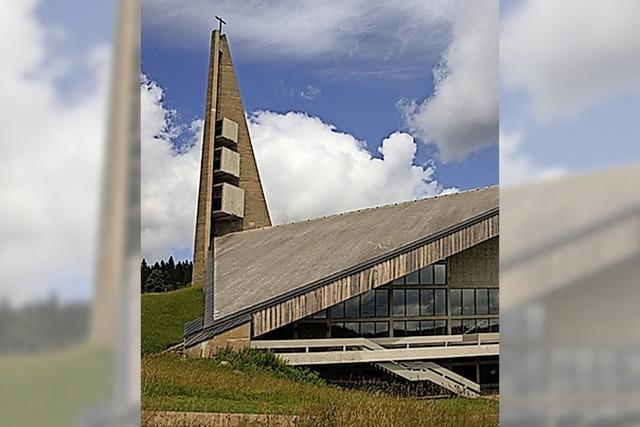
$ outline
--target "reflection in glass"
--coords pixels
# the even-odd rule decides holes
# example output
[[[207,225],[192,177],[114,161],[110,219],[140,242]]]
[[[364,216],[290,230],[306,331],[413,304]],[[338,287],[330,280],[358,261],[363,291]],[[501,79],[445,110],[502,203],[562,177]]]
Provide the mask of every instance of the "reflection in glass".
[[[489,313],[489,300],[488,293],[489,295],[488,289],[476,289],[476,313],[479,315],[485,315]]]
[[[404,290],[400,289],[393,289],[393,315],[401,317],[405,315],[405,307],[404,294]]]
[[[375,325],[375,329],[376,337],[388,337],[389,335],[389,323],[387,322],[376,322]]]
[[[413,289],[407,289],[406,292],[406,316],[419,316],[419,290]]]
[[[485,333],[490,332],[489,327],[489,320],[487,319],[478,319],[476,325],[476,332],[479,333]]]
[[[489,303],[490,311],[489,309],[490,314],[499,314],[499,290],[496,288],[489,290]]]
[[[420,335],[426,336],[430,335],[434,335],[434,321],[421,321],[420,324]]]
[[[444,316],[447,314],[446,295],[446,289],[435,289],[435,315],[440,316]]]
[[[436,320],[434,323],[434,334],[437,335],[447,335],[447,321],[445,320]]]
[[[407,336],[416,336],[420,334],[420,321],[407,321],[406,324],[406,332]]]
[[[499,319],[490,319],[490,332],[499,332]]]
[[[313,319],[325,319],[327,316],[326,310],[322,310],[310,316]]]
[[[357,337],[360,333],[360,323],[356,322],[345,322],[344,324],[344,328],[346,332],[348,337]]]
[[[375,323],[373,322],[362,322],[360,325],[360,330],[361,336],[370,338],[371,337],[375,337]]]
[[[420,280],[421,284],[425,284],[428,285],[433,284],[433,267],[434,266],[430,265],[420,270]]]
[[[434,267],[434,275],[435,277],[434,282],[439,285],[442,284],[446,284],[446,265],[444,264],[436,264]]]
[[[344,316],[344,303],[339,303],[332,307],[331,308],[330,312],[331,318],[337,319],[339,318],[343,318]]]
[[[402,337],[406,336],[405,322],[403,321],[394,321],[393,324],[393,333],[395,337]]]
[[[358,295],[357,297],[353,298],[350,299],[345,302],[345,317],[350,318],[356,318],[360,316],[359,309],[360,303],[359,305],[360,299]]]
[[[297,326],[297,334],[298,338],[303,339],[328,338],[328,330],[326,322],[315,322],[313,323],[299,323]]]
[[[457,316],[462,315],[462,306],[461,289],[452,289],[450,292],[451,313],[453,316]]]
[[[475,300],[474,289],[463,289],[462,292],[463,315],[467,316],[468,315],[474,315],[475,311],[474,307],[475,305]]]
[[[420,280],[419,279],[419,271],[414,271],[406,276],[406,284],[408,285],[412,285],[419,284]]]
[[[361,296],[361,317],[374,317],[376,308],[375,303],[375,292],[376,291],[372,290],[367,292]]]
[[[466,334],[472,334],[476,332],[476,320],[474,319],[468,319],[463,321],[463,326],[465,335]]]
[[[420,303],[421,301],[420,314],[423,316],[429,316],[434,315],[434,310],[435,306],[434,301],[434,293],[433,289],[421,289],[420,292]]]
[[[385,317],[389,316],[388,291],[386,290],[375,290],[376,306],[376,316]]]
[[[460,320],[452,320],[451,325],[451,334],[454,335],[458,335],[463,334],[462,321]]]

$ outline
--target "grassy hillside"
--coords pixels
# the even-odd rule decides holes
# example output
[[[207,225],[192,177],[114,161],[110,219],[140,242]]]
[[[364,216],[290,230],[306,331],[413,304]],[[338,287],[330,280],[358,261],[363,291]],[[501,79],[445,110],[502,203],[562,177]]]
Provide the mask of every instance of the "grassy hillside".
[[[313,426],[498,426],[498,402],[481,398],[476,400],[458,399],[432,400],[396,397],[380,393],[340,389],[326,384],[314,373],[285,365],[273,355],[255,350],[234,353],[224,352],[211,359],[186,358],[173,354],[156,354],[181,340],[184,323],[200,316],[204,305],[202,290],[186,289],[159,294],[144,294],[142,299],[142,408],[146,411],[212,412],[299,415],[298,425]]]
[[[202,290],[189,287],[170,292],[143,294],[141,298],[141,326],[142,330],[141,347],[143,354],[155,353],[160,352],[182,340],[183,336],[184,324],[189,321],[202,316],[204,304],[204,294]]]
[[[294,381],[276,372],[266,372],[259,368],[241,367],[233,363],[226,364],[214,359],[191,359],[168,354],[144,356],[142,363],[142,378],[143,410],[254,413],[275,414],[297,414],[303,416],[300,425],[322,426],[498,426],[498,402],[484,399],[469,400],[465,399],[423,400],[408,398],[400,398],[378,393],[340,389],[332,386]]]

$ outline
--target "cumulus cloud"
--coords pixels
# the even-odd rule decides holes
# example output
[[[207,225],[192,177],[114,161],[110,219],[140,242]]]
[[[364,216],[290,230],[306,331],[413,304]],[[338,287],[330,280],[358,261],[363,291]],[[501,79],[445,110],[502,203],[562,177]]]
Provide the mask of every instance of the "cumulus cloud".
[[[396,132],[386,138],[378,149],[381,158],[374,157],[368,150],[366,144],[349,134],[340,132],[332,125],[322,122],[319,118],[293,112],[282,114],[259,110],[250,115],[248,119],[258,165],[265,189],[268,205],[275,222],[281,223],[366,207],[401,201],[439,193],[444,190],[433,177],[435,170],[433,165],[422,166],[414,164],[416,149],[416,144],[411,136],[405,133]]]
[[[57,65],[66,63],[66,53],[60,52],[52,58],[49,42],[56,37],[37,18],[38,1],[6,2],[0,14],[0,24],[4,32],[0,45],[3,64],[0,70],[0,106],[4,115],[2,123],[2,153],[3,165],[0,170],[0,257],[3,266],[0,298],[9,298],[18,303],[41,298],[56,290],[63,298],[90,296],[99,190],[101,158],[108,83],[106,72],[110,62],[109,50],[103,46],[94,46],[89,55],[81,59],[92,78],[93,86],[76,93],[73,99],[62,99],[56,81],[69,69],[56,66],[56,73],[41,65],[55,58]]]
[[[180,123],[176,111],[164,106],[164,89],[144,75],[141,86],[141,153],[142,157],[141,222],[142,256],[151,262],[179,253],[190,254],[193,243],[197,192],[200,164],[200,157],[203,123],[199,118],[187,125]],[[175,142],[180,139],[185,140],[180,146]]]
[[[433,71],[435,86],[433,94],[422,103],[404,101],[400,103],[409,127],[415,134],[427,142],[436,144],[439,148],[441,158],[444,162],[461,159],[471,152],[496,143],[498,134],[499,98],[498,83],[498,45],[499,13],[497,0],[458,3],[452,13],[453,31],[451,43],[444,54],[441,62]]]
[[[542,166],[530,158],[523,150],[524,133],[520,131],[506,132],[500,129],[500,184],[504,186],[512,185],[554,178],[564,175],[566,172],[563,168]]]
[[[366,143],[347,133],[339,132],[331,125],[302,113],[291,112],[282,114],[266,111],[256,111],[248,117],[257,162],[266,194],[267,202],[275,223],[282,223],[367,207],[417,198],[457,190],[453,188],[444,189],[434,178],[435,166],[415,164],[416,144],[411,136],[397,131],[384,140],[378,149],[380,157],[375,157],[368,151]],[[202,133],[202,120],[196,120],[189,124],[181,124],[176,112],[165,105],[163,88],[144,76],[141,87],[142,189],[142,256],[152,261],[178,253],[191,254],[193,242]],[[179,147],[176,143],[177,139],[188,140]]]
[[[612,97],[630,92],[637,92],[640,88],[640,38],[637,33],[640,20],[640,2],[633,0],[622,0],[614,2],[574,0],[554,1],[542,1],[524,0],[505,17],[500,40],[502,74],[506,87],[523,91],[529,97],[535,116],[540,120],[547,120],[575,115],[592,105]]]

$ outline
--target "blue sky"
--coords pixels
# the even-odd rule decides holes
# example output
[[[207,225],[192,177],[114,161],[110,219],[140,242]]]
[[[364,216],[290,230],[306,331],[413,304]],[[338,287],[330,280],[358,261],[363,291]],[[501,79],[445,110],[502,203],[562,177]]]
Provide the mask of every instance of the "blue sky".
[[[250,112],[259,109],[280,112],[296,111],[319,117],[325,122],[366,142],[372,154],[378,156],[377,149],[381,141],[394,131],[408,129],[397,103],[402,99],[423,101],[433,93],[432,69],[447,47],[446,43],[433,47],[431,56],[419,61],[413,58],[391,65],[383,53],[365,59],[332,57],[304,58],[279,54],[272,56],[256,55],[244,46],[238,48],[233,28],[239,26],[228,18],[230,24],[224,29],[228,34],[245,107]],[[209,49],[209,39],[206,33],[190,38],[188,43],[174,43],[166,36],[174,31],[173,25],[182,25],[183,22],[165,22],[163,26],[144,25],[145,8],[143,10],[142,59],[142,71],[165,89],[166,105],[177,110],[185,122],[202,116],[204,101]],[[463,160],[444,164],[437,159],[437,146],[419,143],[415,163],[422,164],[435,159],[437,169],[434,177],[444,186],[465,189],[497,184],[498,179],[498,154],[497,145],[475,152]],[[309,86],[317,87],[322,93],[312,100],[304,99],[299,94]],[[215,11],[211,5],[201,12],[214,16]],[[383,75],[373,76],[366,74],[373,70],[384,70]],[[408,35],[413,38],[425,37],[429,35],[417,33]],[[403,71],[406,66],[412,67],[408,73]],[[358,43],[357,37],[351,42]]]

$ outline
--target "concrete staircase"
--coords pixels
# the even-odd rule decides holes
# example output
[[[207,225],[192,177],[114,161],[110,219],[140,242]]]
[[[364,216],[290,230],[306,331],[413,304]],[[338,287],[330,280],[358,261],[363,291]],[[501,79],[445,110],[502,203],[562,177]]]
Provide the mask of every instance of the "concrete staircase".
[[[460,396],[471,398],[476,398],[480,396],[480,385],[456,373],[433,362],[413,361],[403,361],[401,362],[390,361],[386,362],[378,362],[373,364],[384,371],[410,381],[429,381],[442,387]]]

